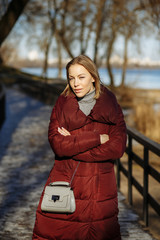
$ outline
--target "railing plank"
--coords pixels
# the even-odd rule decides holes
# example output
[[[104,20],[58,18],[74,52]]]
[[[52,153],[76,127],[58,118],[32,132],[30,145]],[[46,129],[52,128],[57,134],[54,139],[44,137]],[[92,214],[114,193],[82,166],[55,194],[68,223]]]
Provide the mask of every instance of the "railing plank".
[[[160,205],[149,193],[148,195],[148,200],[153,209],[156,211],[159,216],[160,216]]]
[[[125,152],[128,154],[130,154],[133,160],[135,160],[135,162],[143,168],[144,164],[143,160],[136,154],[133,152],[128,153],[130,152],[129,151],[128,147],[127,147]]]
[[[139,132],[135,129],[131,128],[132,127],[127,126],[127,134],[140,143],[145,146],[150,150],[159,156],[160,156],[160,144],[148,138]]]
[[[153,166],[148,166],[148,173],[156,180],[160,183],[160,176],[159,172],[152,167]]]
[[[132,179],[133,184],[140,194],[143,195],[143,188],[139,183],[133,176]]]
[[[120,164],[120,171],[122,171],[124,175],[128,178],[128,172],[125,167],[121,164],[121,161]]]

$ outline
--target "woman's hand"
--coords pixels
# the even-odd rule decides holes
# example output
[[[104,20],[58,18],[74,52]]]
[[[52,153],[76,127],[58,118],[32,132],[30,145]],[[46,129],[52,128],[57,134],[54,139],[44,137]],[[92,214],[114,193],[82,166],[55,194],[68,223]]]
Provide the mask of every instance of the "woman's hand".
[[[58,131],[61,135],[66,136],[67,136],[71,135],[69,131],[68,131],[64,128],[63,127],[61,128],[58,127]],[[100,140],[101,144],[102,144],[106,143],[109,139],[109,135],[105,134],[101,134],[100,136]]]
[[[58,127],[58,131],[61,135],[66,136],[71,135],[69,131],[68,131],[64,128],[63,127],[61,128]]]
[[[109,135],[105,134],[100,134],[100,140],[101,144],[102,144],[106,143],[109,139]]]

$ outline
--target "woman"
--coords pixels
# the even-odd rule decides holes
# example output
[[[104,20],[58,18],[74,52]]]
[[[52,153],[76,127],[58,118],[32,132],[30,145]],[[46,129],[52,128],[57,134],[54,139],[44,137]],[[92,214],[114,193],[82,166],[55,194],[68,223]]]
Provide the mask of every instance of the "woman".
[[[36,220],[33,235],[33,239],[44,240],[44,239],[69,240],[121,240],[120,231],[117,217],[118,213],[116,183],[114,171],[114,160],[121,157],[124,153],[126,142],[126,128],[121,109],[116,100],[115,96],[106,88],[100,84],[100,79],[95,65],[89,57],[80,55],[69,62],[66,67],[68,83],[66,88],[57,101],[51,115],[49,127],[49,142],[55,154],[55,163],[46,184],[47,185],[52,181],[65,181],[70,182],[79,160],[80,163],[73,179],[72,186],[76,201],[76,211],[71,214],[59,214],[42,212],[41,209],[42,194],[37,211]]]

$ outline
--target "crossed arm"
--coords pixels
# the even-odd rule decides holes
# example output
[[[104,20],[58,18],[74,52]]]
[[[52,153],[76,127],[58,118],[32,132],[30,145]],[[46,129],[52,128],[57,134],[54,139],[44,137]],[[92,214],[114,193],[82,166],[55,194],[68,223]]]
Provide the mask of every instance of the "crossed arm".
[[[115,159],[121,157],[125,149],[126,141],[126,131],[125,124],[123,119],[123,115],[119,107],[119,112],[117,122],[117,124],[110,126],[110,131],[109,135],[105,134],[101,134],[101,135],[97,132],[85,131],[78,135],[72,135],[68,130],[64,128],[60,128],[58,122],[56,118],[55,110],[53,110],[49,127],[49,141],[53,150],[55,154],[61,157],[65,156],[72,157],[76,160],[90,162],[105,161],[111,159]]]
[[[109,135],[105,134],[100,134],[100,144],[102,144],[106,143],[109,139]],[[63,128],[58,127],[58,131],[61,135],[66,136],[70,136],[71,135],[69,131],[68,132],[65,128],[61,127]]]
[[[51,116],[49,127],[48,136],[50,144],[55,154],[61,157],[65,156],[66,157],[71,157],[80,153],[84,152],[97,146],[101,144],[100,140],[100,136],[98,132],[87,131],[83,131],[81,134],[75,135],[70,134],[66,129],[62,128],[59,127],[59,124],[56,118],[56,116],[55,109],[53,109]]]

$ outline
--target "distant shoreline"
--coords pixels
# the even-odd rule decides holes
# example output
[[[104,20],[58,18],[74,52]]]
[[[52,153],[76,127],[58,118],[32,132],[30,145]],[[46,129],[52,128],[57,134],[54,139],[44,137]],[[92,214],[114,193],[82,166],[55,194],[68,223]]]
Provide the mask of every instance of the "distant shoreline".
[[[160,88],[155,88],[149,89],[136,87],[135,85],[133,88],[131,84],[130,86],[126,86],[122,89],[119,87],[115,87],[113,90],[117,96],[117,99],[120,104],[126,108],[134,107],[132,106],[135,104],[139,104],[137,103],[143,102],[147,104],[149,103],[158,105],[159,107],[160,101]],[[45,83],[45,80],[41,77],[31,73],[22,72],[17,69],[7,67],[3,66],[5,67],[0,68],[2,82],[10,84],[14,83],[15,80],[15,83],[17,79],[28,79],[36,81],[40,81]],[[65,79],[56,77],[52,77],[47,79],[47,83],[57,86],[61,86],[61,89],[65,88],[66,84],[66,80]],[[109,85],[105,83],[104,83],[107,87]],[[158,73],[158,78],[159,76],[159,71]]]
[[[127,69],[125,83],[127,87],[139,88],[143,89],[160,89],[160,83],[159,79],[160,73],[160,69],[149,69],[145,68],[147,69]],[[104,84],[109,85],[110,81],[110,76],[109,78],[108,72],[106,68],[100,68],[98,69],[101,80]],[[113,72],[115,85],[117,87],[121,84],[122,70],[123,69],[117,68],[113,68]],[[37,68],[31,67],[33,68],[22,68],[21,70],[26,73],[32,74],[37,76],[41,76],[42,74],[42,70],[41,68]],[[48,68],[47,75],[48,78],[52,79],[59,78],[58,75],[58,68]],[[61,74],[61,78],[66,79],[66,72],[65,68],[63,68]]]

